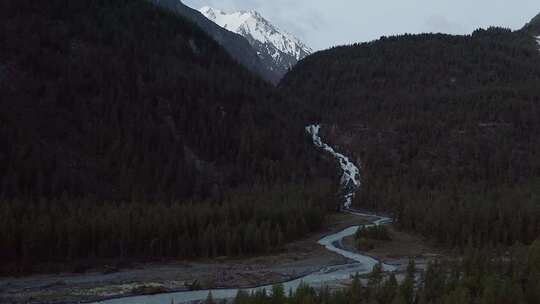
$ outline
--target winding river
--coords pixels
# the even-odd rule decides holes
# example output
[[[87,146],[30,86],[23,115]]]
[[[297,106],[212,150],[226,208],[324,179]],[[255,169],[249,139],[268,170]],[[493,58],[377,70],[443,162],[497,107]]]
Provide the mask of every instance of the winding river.
[[[334,234],[328,235],[317,242],[330,251],[348,258],[351,262],[347,264],[322,268],[318,271],[294,280],[283,283],[285,290],[295,290],[300,284],[304,283],[314,287],[321,287],[334,283],[338,283],[348,279],[353,275],[369,273],[378,262],[375,258],[342,249],[339,245],[344,238],[355,234],[360,227],[352,226]],[[314,144],[319,148],[333,155],[339,162],[343,172],[341,183],[344,193],[343,198],[342,211],[359,216],[374,218],[372,224],[362,226],[367,227],[388,224],[392,222],[391,218],[377,216],[357,212],[351,208],[353,196],[360,186],[360,169],[345,156],[337,152],[331,147],[323,142],[319,134],[321,125],[311,125],[306,127],[306,131],[311,135]],[[214,299],[229,299],[235,297],[239,289],[213,289],[210,290],[186,291],[153,295],[136,296],[113,299],[98,302],[94,304],[157,304],[184,303],[205,301],[210,291]],[[270,290],[272,286],[267,285],[253,288],[241,289],[249,292],[265,289]],[[395,267],[391,265],[383,264],[383,271],[394,271]]]

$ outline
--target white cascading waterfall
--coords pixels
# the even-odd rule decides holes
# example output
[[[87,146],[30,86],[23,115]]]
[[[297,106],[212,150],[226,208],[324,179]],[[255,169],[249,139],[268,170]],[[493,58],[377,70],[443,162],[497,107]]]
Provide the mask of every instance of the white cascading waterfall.
[[[314,144],[318,147],[333,155],[338,161],[343,172],[341,179],[341,186],[344,192],[344,199],[342,207],[345,210],[351,209],[354,196],[356,192],[361,186],[360,175],[360,169],[344,155],[335,151],[334,148],[323,142],[319,134],[321,126],[317,124],[306,126],[306,130],[311,136]]]

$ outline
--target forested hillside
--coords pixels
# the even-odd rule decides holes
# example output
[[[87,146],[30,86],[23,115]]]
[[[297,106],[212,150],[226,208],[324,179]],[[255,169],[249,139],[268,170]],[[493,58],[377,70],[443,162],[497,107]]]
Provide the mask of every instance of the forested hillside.
[[[524,26],[523,30],[532,34],[538,36],[540,35],[540,14],[538,14],[528,23]]]
[[[407,35],[382,38],[374,42],[334,48],[308,57],[287,75],[280,86],[288,94],[299,97],[318,112],[311,121],[325,121],[328,138],[362,162],[363,187],[355,203],[357,207],[374,208],[392,212],[401,228],[422,233],[452,247],[512,245],[517,242],[529,244],[540,235],[540,202],[538,198],[540,167],[540,56],[537,43],[528,33],[496,28],[476,31],[469,36],[454,36],[438,34]]]
[[[332,164],[327,169],[315,161],[319,156],[304,133],[301,120],[291,101],[237,63],[197,26],[144,0],[92,1],[47,0],[0,1],[0,216],[0,271],[27,271],[42,262],[105,258],[210,256],[262,252],[277,248],[286,241],[319,227],[335,189]]]

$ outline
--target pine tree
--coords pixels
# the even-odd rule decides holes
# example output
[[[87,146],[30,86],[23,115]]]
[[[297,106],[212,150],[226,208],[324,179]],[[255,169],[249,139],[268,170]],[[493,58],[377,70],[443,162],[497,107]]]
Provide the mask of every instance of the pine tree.
[[[359,274],[355,274],[352,278],[353,279],[349,290],[349,294],[348,296],[350,303],[361,303],[361,302],[364,298],[364,294],[363,292]]]
[[[378,295],[378,302],[381,303],[391,303],[392,301],[396,296],[397,290],[399,285],[397,281],[396,277],[394,273],[391,273],[387,280],[384,283],[381,290],[380,295],[379,297]]]
[[[238,291],[234,301],[235,304],[249,304],[250,302],[250,295],[245,291],[240,289]]]
[[[216,304],[213,298],[213,296],[211,290],[208,294],[208,295],[205,301],[205,304]]]
[[[382,262],[379,261],[373,268],[371,272],[368,277],[368,287],[376,290],[380,288],[383,281],[383,267]]]
[[[414,291],[415,283],[415,276],[416,268],[414,259],[410,259],[407,267],[406,276],[404,280],[400,286],[399,291],[400,297],[408,304],[413,304],[415,300],[415,295]]]
[[[277,284],[272,286],[272,292],[271,301],[269,301],[273,304],[281,304],[285,303],[286,299],[285,294],[285,290],[283,285],[281,284]]]
[[[383,280],[383,273],[382,271],[383,267],[381,262],[378,262],[373,268],[371,272],[368,277],[367,288],[367,296],[368,300],[372,300],[379,299],[381,296],[381,287]]]

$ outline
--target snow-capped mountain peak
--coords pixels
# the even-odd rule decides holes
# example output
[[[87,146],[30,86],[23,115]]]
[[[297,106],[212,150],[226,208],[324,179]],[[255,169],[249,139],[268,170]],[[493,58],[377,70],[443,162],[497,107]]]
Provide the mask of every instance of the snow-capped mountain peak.
[[[283,74],[300,60],[312,53],[312,49],[307,46],[293,35],[276,27],[255,10],[248,11],[226,12],[211,7],[205,6],[199,10],[203,15],[220,26],[228,30],[239,34],[245,37],[256,50],[262,60],[268,62],[272,61],[275,66],[270,68],[282,74]]]

